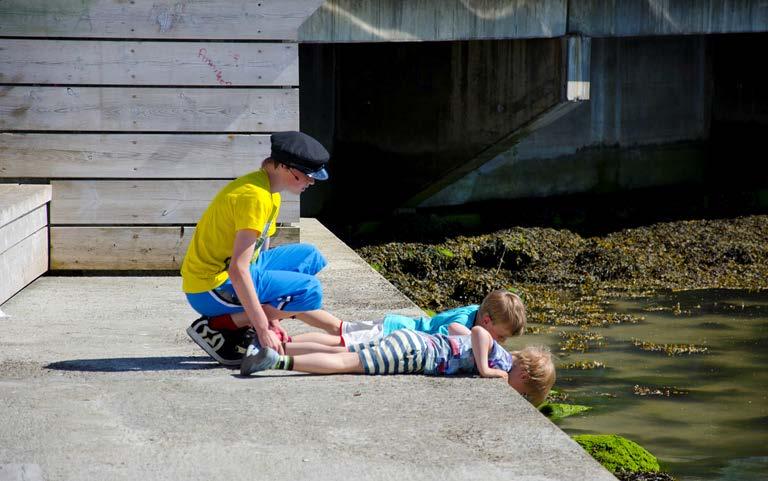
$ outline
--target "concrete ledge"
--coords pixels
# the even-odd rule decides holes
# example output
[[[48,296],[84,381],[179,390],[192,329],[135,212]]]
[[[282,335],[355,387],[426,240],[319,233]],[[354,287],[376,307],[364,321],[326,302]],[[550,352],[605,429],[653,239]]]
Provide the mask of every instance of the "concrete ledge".
[[[0,413],[0,472],[23,469],[47,480],[185,480],[237,479],[322,480],[355,479],[472,480],[476,479],[555,480],[615,480],[567,436],[501,381],[474,378],[433,378],[421,376],[318,376],[272,373],[241,379],[233,371],[215,365],[188,339],[183,331],[196,316],[180,292],[179,277],[57,277],[43,276],[1,307],[12,318],[0,318],[0,390],[4,406]],[[347,319],[373,319],[391,310],[416,315],[421,311],[315,220],[302,219],[302,240],[318,245],[330,263],[322,274],[327,308]],[[307,328],[295,321],[285,323],[290,333]]]
[[[51,185],[42,185],[0,184],[0,303],[4,302],[18,291],[48,270],[48,203],[51,199]]]

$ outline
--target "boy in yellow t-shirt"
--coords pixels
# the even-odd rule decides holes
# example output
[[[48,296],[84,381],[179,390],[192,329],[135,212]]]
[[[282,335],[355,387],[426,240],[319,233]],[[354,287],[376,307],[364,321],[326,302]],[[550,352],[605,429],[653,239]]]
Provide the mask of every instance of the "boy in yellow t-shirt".
[[[253,327],[257,343],[282,353],[281,341],[287,337],[279,323],[280,319],[293,316],[329,332],[338,332],[341,321],[320,309],[322,302],[322,287],[315,276],[327,263],[315,246],[307,244],[290,244],[268,249],[269,237],[274,234],[281,203],[281,192],[291,192],[298,195],[317,180],[329,178],[325,168],[330,156],[325,148],[313,138],[300,132],[278,132],[271,136],[271,156],[263,161],[261,169],[236,179],[224,187],[215,197],[200,219],[182,265],[183,290],[190,304],[202,317],[193,322],[187,331],[191,338],[214,359],[225,365],[239,365],[244,352],[240,348],[247,329]]]

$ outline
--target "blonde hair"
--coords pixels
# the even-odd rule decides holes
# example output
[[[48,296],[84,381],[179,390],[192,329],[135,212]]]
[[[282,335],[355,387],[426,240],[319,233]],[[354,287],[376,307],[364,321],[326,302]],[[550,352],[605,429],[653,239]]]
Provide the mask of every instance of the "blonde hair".
[[[484,298],[479,308],[478,315],[481,320],[487,314],[494,325],[503,326],[508,326],[512,336],[523,335],[526,324],[526,311],[523,303],[519,296],[506,290],[499,289],[491,292]]]
[[[511,353],[515,358],[515,363],[519,363],[526,374],[527,378],[524,382],[529,391],[527,398],[535,407],[543,403],[555,382],[556,374],[551,352],[546,347],[540,346],[529,346],[520,351],[515,351]]]

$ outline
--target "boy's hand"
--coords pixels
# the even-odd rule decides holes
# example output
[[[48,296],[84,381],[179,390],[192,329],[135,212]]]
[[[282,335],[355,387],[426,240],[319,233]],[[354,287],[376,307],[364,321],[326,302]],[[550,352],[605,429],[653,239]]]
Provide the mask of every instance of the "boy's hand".
[[[280,342],[290,342],[290,337],[281,325],[280,320],[274,320],[270,322],[270,331],[276,334],[277,337]]]
[[[508,380],[508,372],[498,369],[493,368],[489,372],[488,371],[484,377],[493,378],[501,378],[505,380],[506,383]]]
[[[276,334],[270,330],[261,330],[263,331],[256,330],[257,334],[261,347],[264,348],[268,347],[276,351],[280,354],[284,354],[282,345]]]

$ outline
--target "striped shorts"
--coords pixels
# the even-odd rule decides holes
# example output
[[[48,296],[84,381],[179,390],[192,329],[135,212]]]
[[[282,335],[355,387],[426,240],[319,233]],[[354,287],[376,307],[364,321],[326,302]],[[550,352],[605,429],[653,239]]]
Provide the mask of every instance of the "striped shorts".
[[[364,343],[348,346],[349,351],[358,353],[365,374],[375,375],[413,373],[420,373],[424,371],[430,351],[427,341],[415,331],[404,329],[395,331],[389,335],[373,343]]]

